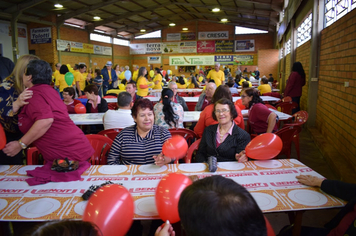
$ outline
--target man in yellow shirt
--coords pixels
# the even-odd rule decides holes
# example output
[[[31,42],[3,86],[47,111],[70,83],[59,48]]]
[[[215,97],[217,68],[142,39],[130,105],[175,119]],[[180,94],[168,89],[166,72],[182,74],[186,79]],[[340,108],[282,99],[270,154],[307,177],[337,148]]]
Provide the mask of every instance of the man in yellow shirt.
[[[58,63],[57,62],[55,72],[53,74],[54,79],[56,79],[56,77],[60,74],[59,70],[60,70],[61,65],[62,64]]]
[[[133,65],[133,69],[132,78],[133,81],[137,82],[138,71],[139,67],[138,65]]]
[[[214,70],[210,70],[208,76],[207,74],[207,79],[213,79],[217,87],[221,85],[221,84],[225,84],[225,77],[224,72],[220,70],[220,63],[216,63],[215,65],[215,69]]]

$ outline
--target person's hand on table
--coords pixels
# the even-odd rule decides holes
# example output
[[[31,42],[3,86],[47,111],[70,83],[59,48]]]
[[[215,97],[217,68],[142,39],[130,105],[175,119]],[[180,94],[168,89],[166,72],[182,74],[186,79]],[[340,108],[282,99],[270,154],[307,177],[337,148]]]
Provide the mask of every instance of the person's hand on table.
[[[13,141],[8,143],[7,143],[4,149],[3,150],[4,153],[9,156],[12,157],[19,153],[22,149],[20,143],[17,141]]]
[[[157,229],[155,233],[155,236],[175,236],[175,231],[174,231],[172,226],[169,222],[168,219],[167,221],[164,225],[164,227],[160,226]]]
[[[321,183],[322,183],[324,179],[323,178],[315,177],[317,176],[305,175],[298,175],[300,176],[296,176],[297,180],[301,183],[308,186],[312,186],[321,187]]]
[[[162,165],[168,164],[172,161],[171,158],[167,157],[165,157],[161,152],[159,155],[155,156],[153,156],[153,158],[155,161],[155,165],[160,166],[164,166]]]
[[[246,153],[245,150],[241,151],[240,153],[236,153],[235,158],[239,163],[247,162],[248,160],[248,158],[245,153]]]

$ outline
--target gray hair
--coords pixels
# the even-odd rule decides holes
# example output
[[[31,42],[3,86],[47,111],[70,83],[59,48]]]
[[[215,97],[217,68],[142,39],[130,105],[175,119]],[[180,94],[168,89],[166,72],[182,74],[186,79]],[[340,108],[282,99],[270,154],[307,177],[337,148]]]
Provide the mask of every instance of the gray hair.
[[[168,87],[170,88],[171,85],[177,85],[177,83],[175,82],[169,82]]]

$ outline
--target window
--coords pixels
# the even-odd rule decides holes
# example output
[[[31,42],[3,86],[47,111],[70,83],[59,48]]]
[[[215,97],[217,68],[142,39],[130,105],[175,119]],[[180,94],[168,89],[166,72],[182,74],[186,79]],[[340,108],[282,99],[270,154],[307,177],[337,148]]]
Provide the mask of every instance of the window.
[[[297,47],[301,46],[303,44],[309,40],[311,39],[312,20],[312,13],[310,13],[310,14],[301,24],[298,28],[297,31]]]
[[[284,55],[283,51],[284,53],[284,48],[280,48],[279,52],[280,56],[280,59],[283,59]]]
[[[106,36],[92,33],[90,35],[90,40],[101,42],[108,43],[112,43],[112,40],[110,36]]]
[[[325,0],[325,27],[329,26],[338,20],[356,7],[356,0]]]
[[[150,38],[161,38],[161,30],[157,30],[159,31],[155,31],[150,33],[145,34],[135,37],[135,39],[139,39]]]
[[[249,28],[237,26],[235,26],[235,34],[257,34],[268,33],[268,31],[261,30]]]
[[[131,43],[127,40],[120,39],[116,38],[115,37],[113,43],[116,45],[129,46],[130,44]]]
[[[290,39],[286,42],[285,47],[285,55],[288,55],[291,51],[291,39]]]

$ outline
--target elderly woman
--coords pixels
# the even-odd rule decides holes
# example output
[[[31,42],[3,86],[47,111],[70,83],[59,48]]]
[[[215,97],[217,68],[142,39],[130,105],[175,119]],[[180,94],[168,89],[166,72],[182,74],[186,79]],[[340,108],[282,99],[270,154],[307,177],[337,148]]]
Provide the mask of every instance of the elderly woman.
[[[87,98],[88,98],[88,102],[86,104],[86,109],[87,113],[102,113],[107,111],[108,110],[108,106],[107,101],[103,98],[100,97],[98,93],[98,88],[96,85],[92,84],[85,87],[84,92]]]
[[[65,105],[58,96],[56,92],[50,85],[52,77],[52,71],[49,64],[42,60],[33,60],[28,63],[27,68],[23,77],[23,85],[33,92],[32,98],[28,99],[28,104],[24,106],[19,116],[19,128],[25,135],[19,140],[8,143],[4,149],[5,153],[10,156],[16,155],[21,149],[25,149],[32,143],[36,146],[42,155],[46,163],[43,167],[39,167],[32,171],[27,171],[28,175],[33,176],[38,178],[25,180],[31,185],[34,184],[45,183],[51,181],[60,181],[79,180],[81,174],[91,165],[88,161],[94,151],[88,140],[83,133],[70,119]],[[63,173],[59,173],[51,170],[52,162],[57,159],[64,159],[67,157],[71,160],[79,161],[79,168],[74,171]],[[70,142],[67,141],[70,137]]]
[[[168,84],[168,88],[172,90],[174,94],[173,97],[173,101],[174,103],[178,103],[182,106],[184,111],[189,111],[188,107],[184,99],[185,98],[180,97],[177,92],[177,86],[176,82],[171,82]]]
[[[68,87],[63,89],[63,93],[62,94],[64,99],[63,100],[63,101],[67,108],[69,114],[76,114],[74,107],[78,104],[81,104],[81,101],[74,99],[75,95],[75,91],[73,87]]]
[[[215,91],[215,92],[212,98],[212,104],[209,105],[201,112],[200,117],[194,129],[194,132],[200,137],[202,136],[205,128],[210,125],[218,123],[216,119],[214,119],[214,108],[215,104],[213,104],[222,98],[225,98],[232,102],[232,98],[230,90],[228,86],[226,85],[220,85]],[[238,116],[234,117],[234,121],[241,129],[245,129],[243,117],[240,109],[236,104],[235,106],[235,110],[237,111],[237,115]]]
[[[245,154],[244,150],[246,146],[250,141],[250,136],[247,132],[236,125],[234,121],[238,115],[235,106],[231,100],[226,98],[223,98],[215,102],[212,115],[214,120],[218,122],[218,124],[212,125],[205,128],[198,150],[196,156],[196,162],[207,162],[209,156],[216,156],[218,162],[225,161],[234,161],[245,162],[248,160]]]
[[[137,99],[135,102],[131,110],[133,118],[136,124],[133,126],[123,129],[117,136],[114,141],[107,159],[109,165],[120,164],[128,165],[133,164],[151,164],[155,163],[158,165],[162,165],[167,164],[173,161],[171,158],[162,156],[161,152],[163,143],[169,138],[171,137],[170,132],[165,128],[160,126],[154,125],[154,115],[152,102],[147,99]]]
[[[249,108],[249,112],[243,116],[248,116],[248,121],[250,125],[253,132],[257,134],[265,133],[269,133],[277,131],[277,115],[266,107],[263,102],[259,95],[259,90],[252,88],[250,88],[242,91],[241,96],[242,104],[248,108]]]
[[[154,106],[155,122],[156,125],[162,126],[169,129],[170,128],[184,128],[183,123],[184,113],[183,108],[180,104],[176,103],[173,102],[173,98],[174,92],[170,89],[166,88],[162,90],[161,97],[162,103],[158,103]]]
[[[18,117],[19,109],[25,104],[27,104],[26,100],[32,98],[32,91],[24,88],[22,77],[27,65],[31,60],[38,59],[38,57],[33,55],[22,55],[18,60],[14,69],[7,79],[6,77],[0,85],[0,125],[2,125],[4,129],[7,142],[11,142],[15,140],[19,140],[23,135],[19,129],[18,124]],[[10,156],[6,154],[3,150],[0,150],[0,165],[22,165],[24,156],[22,151],[14,154]]]

